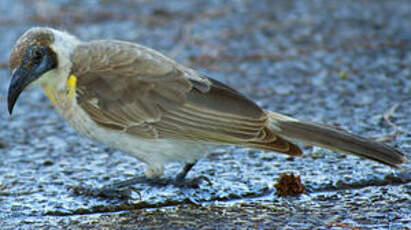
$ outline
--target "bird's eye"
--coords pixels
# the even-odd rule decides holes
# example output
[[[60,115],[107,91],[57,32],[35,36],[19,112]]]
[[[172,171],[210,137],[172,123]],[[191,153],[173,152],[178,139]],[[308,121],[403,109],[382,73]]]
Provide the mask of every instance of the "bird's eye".
[[[42,58],[43,54],[41,51],[42,50],[36,49],[38,50],[33,50],[32,55],[32,60],[35,62],[40,62]]]

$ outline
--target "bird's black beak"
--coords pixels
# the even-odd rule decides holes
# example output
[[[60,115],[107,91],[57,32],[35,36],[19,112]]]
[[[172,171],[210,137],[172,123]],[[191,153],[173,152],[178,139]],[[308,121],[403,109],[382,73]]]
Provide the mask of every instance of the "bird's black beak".
[[[26,87],[31,83],[36,80],[45,73],[52,69],[56,67],[57,63],[55,54],[47,48],[43,47],[29,47],[35,49],[37,53],[33,54],[33,50],[29,50],[26,55],[23,59],[23,63],[13,71],[7,97],[8,107],[9,114],[11,115],[15,104],[19,96]]]
[[[30,72],[23,67],[19,67],[13,71],[11,81],[9,86],[7,98],[8,102],[8,109],[10,116],[12,113],[12,111],[15,104],[18,98],[21,93],[33,80],[37,79],[37,76],[30,74]]]

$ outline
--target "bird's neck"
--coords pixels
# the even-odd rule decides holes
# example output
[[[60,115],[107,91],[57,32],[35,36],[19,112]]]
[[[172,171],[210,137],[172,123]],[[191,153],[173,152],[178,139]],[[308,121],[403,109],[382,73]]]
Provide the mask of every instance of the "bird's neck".
[[[70,109],[75,98],[77,80],[76,76],[72,75],[66,78],[68,79],[64,81],[62,85],[60,80],[59,82],[58,80],[59,84],[47,83],[49,84],[43,84],[42,87],[45,93],[54,106],[62,113],[65,111],[70,110]]]

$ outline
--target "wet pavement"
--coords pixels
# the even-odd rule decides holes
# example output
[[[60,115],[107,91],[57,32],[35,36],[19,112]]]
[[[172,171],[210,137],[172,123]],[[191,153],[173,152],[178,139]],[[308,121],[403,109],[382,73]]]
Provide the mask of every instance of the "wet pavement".
[[[211,181],[202,183],[197,189],[137,185],[131,200],[105,199],[78,196],[67,188],[79,185],[97,187],[143,174],[144,165],[130,156],[80,137],[58,116],[40,89],[29,90],[21,96],[12,117],[7,114],[5,98],[9,77],[6,67],[6,60],[15,41],[26,29],[36,25],[47,25],[67,30],[83,39],[119,39],[133,41],[156,49],[201,72],[224,82],[241,91],[265,108],[303,119],[336,125],[362,135],[386,141],[411,155],[411,5],[408,0],[376,1],[303,0],[261,1],[242,0],[234,1],[76,1],[58,0],[54,1],[0,0],[0,31],[2,39],[0,46],[0,142],[0,229],[81,228],[113,228],[132,229],[137,227],[152,228],[213,228],[344,229],[356,227],[363,229],[411,229],[411,163],[405,164],[402,170],[395,170],[383,165],[315,147],[303,146],[305,154],[302,158],[290,158],[273,152],[231,147],[218,148],[210,155],[199,162],[189,174],[189,178],[206,177]],[[277,197],[274,186],[281,173],[291,172],[300,176],[308,192],[298,197]],[[168,164],[165,177],[172,177],[180,169],[181,164]]]

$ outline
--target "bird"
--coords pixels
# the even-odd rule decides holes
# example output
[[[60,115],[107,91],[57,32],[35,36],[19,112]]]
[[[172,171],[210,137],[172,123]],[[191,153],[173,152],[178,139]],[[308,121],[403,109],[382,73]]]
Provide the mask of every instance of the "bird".
[[[8,109],[11,116],[15,103],[25,88],[36,86],[40,86],[62,117],[81,135],[131,155],[146,164],[145,179],[154,179],[162,177],[165,165],[170,162],[180,162],[185,163],[180,173],[176,176],[175,181],[184,181],[187,174],[199,159],[205,156],[218,146],[232,145],[278,152],[292,156],[302,156],[302,151],[296,142],[318,146],[370,159],[395,168],[407,162],[406,154],[394,148],[328,125],[304,121],[264,109],[236,90],[223,83],[198,72],[177,62],[155,50],[135,43],[116,40],[99,40],[83,41],[65,31],[47,27],[32,27],[19,37],[9,57],[9,68],[11,76],[7,97]]]

